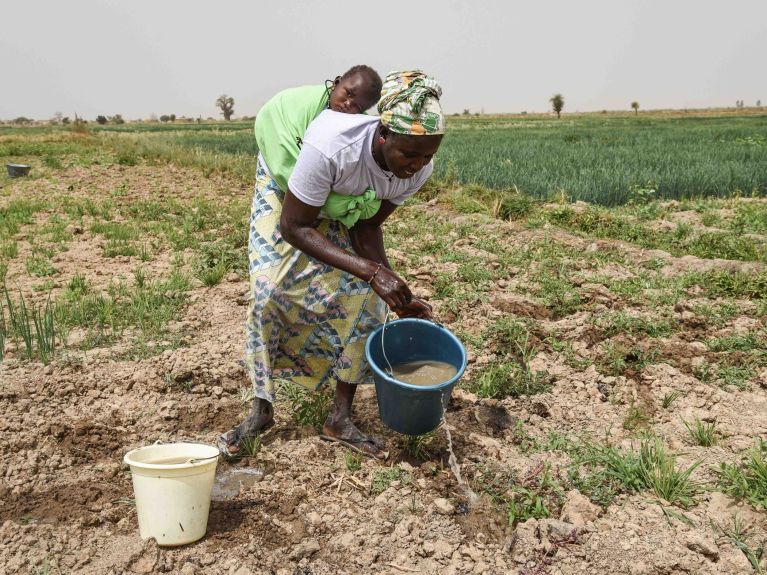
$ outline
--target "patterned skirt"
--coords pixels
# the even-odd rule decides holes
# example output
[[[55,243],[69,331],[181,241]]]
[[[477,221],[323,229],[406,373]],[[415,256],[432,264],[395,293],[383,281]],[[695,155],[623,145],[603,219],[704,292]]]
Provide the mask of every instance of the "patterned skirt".
[[[274,402],[275,380],[288,380],[310,389],[317,389],[332,379],[354,384],[372,382],[372,376],[364,356],[364,346],[368,335],[384,321],[386,305],[367,283],[352,275],[306,255],[283,240],[279,228],[284,194],[263,167],[259,158],[249,229],[249,266],[250,288],[246,327],[246,363],[256,396]],[[338,221],[319,218],[314,224],[315,229],[336,245],[353,252],[347,228]]]

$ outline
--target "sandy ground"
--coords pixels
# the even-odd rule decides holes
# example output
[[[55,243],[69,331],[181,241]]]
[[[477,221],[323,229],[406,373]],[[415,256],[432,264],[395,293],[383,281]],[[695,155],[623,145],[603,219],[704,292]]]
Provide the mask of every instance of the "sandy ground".
[[[383,435],[391,449],[388,462],[365,461],[354,473],[347,470],[344,448],[322,442],[311,428],[296,426],[286,403],[277,406],[277,424],[264,438],[259,456],[233,465],[264,469],[264,478],[231,497],[212,502],[207,535],[197,543],[167,550],[139,539],[130,474],[121,461],[125,451],[160,440],[188,439],[209,442],[243,417],[240,391],[248,386],[242,358],[245,281],[232,275],[214,288],[196,287],[175,329],[183,346],[137,362],[115,359],[114,347],[64,355],[48,366],[19,360],[11,349],[0,371],[0,574],[35,573],[127,574],[138,573],[319,575],[341,573],[505,574],[570,575],[586,573],[675,574],[736,574],[753,572],[744,554],[714,528],[739,516],[756,542],[767,539],[767,514],[708,487],[684,513],[689,522],[670,517],[651,494],[621,495],[604,510],[575,490],[566,488],[555,516],[508,525],[507,512],[484,495],[473,507],[449,469],[444,430],[438,430],[423,459],[412,458],[402,449],[403,439],[380,424],[373,388],[361,389],[354,416],[364,430]],[[588,433],[626,447],[636,436],[620,425],[633,398],[655,407],[669,391],[683,391],[672,412],[651,408],[652,426],[685,465],[704,457],[695,479],[712,484],[717,463],[736,460],[757,436],[767,437],[767,375],[759,374],[747,391],[729,392],[695,379],[690,368],[706,354],[702,341],[716,331],[695,330],[687,307],[679,308],[680,331],[663,340],[663,354],[640,372],[614,377],[599,374],[594,366],[571,368],[563,355],[543,348],[532,365],[553,375],[551,392],[517,399],[483,399],[457,389],[446,417],[462,473],[481,494],[489,468],[514,474],[519,484],[535,481],[546,463],[554,475],[565,478],[567,458],[559,452],[522,449],[517,422],[541,441],[552,431],[567,434]],[[95,195],[124,182],[130,199],[156,193],[182,198],[192,190],[225,198],[247,197],[248,189],[225,179],[205,179],[195,172],[170,167],[66,169],[57,178],[7,184],[0,205],[25,194],[63,194],[80,181],[89,185],[79,193]],[[597,354],[590,332],[594,314],[624,306],[605,286],[587,280],[599,270],[585,270],[582,291],[590,306],[573,314],[553,319],[536,299],[512,293],[512,277],[496,282],[487,299],[456,314],[434,306],[450,328],[477,333],[490,318],[513,314],[538,318],[539,325],[570,341],[584,359]],[[75,235],[68,250],[56,255],[56,291],[78,270],[98,286],[135,268],[137,258],[104,259],[100,254],[101,238],[86,232]],[[716,422],[723,438],[711,449],[692,445],[681,420],[698,415]],[[547,232],[547,239],[587,250],[623,249],[637,261],[652,256],[635,247]],[[447,264],[413,267],[401,258],[419,293],[433,294],[434,271]],[[748,269],[749,264],[666,257],[663,268],[671,275],[696,266],[732,266]],[[35,298],[21,261],[27,248],[21,236],[20,258],[11,262],[7,281]],[[499,222],[506,242],[522,246],[544,235]],[[763,325],[766,319],[743,314],[728,320],[721,334]],[[399,478],[379,494],[370,487],[378,473],[399,467]],[[493,350],[474,350],[465,380],[470,382]],[[146,267],[156,274],[170,268],[170,254],[160,252]],[[442,222],[457,217],[433,205],[420,205],[407,209],[427,211]],[[605,264],[609,275],[635,273],[616,264]],[[471,238],[455,248],[475,249]],[[219,473],[232,467],[222,461]]]

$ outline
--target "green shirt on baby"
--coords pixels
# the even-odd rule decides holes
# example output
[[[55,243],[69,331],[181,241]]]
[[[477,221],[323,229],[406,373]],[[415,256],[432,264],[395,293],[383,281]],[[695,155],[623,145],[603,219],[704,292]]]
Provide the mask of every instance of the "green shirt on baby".
[[[295,166],[303,137],[310,123],[324,110],[328,107],[328,91],[324,85],[313,85],[287,89],[275,95],[258,112],[255,123],[255,135],[259,151],[263,157],[269,171],[281,190],[286,192],[288,188],[287,182]]]

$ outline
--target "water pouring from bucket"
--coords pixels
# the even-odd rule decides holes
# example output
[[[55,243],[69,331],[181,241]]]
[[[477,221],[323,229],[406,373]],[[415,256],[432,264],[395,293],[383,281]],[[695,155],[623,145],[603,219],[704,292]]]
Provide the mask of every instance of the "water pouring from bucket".
[[[463,374],[467,364],[465,348],[455,335],[442,325],[424,319],[406,318],[384,324],[371,334],[366,343],[366,357],[373,372],[380,417],[385,425],[395,431],[408,435],[421,435],[436,429],[442,422],[448,439],[449,465],[459,485],[464,490],[469,508],[476,504],[478,497],[463,480],[458,463],[452,448],[452,436],[444,414],[450,399],[453,387]]]

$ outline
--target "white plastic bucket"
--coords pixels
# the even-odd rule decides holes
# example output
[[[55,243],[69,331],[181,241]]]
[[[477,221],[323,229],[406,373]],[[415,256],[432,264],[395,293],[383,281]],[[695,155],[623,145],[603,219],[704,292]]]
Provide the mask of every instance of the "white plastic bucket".
[[[206,531],[212,490],[219,452],[216,447],[198,443],[172,443],[147,446],[130,451],[124,457],[124,461],[131,469],[141,539],[154,538],[160,546],[170,546],[191,543],[203,537]],[[181,463],[166,463],[170,460]]]

